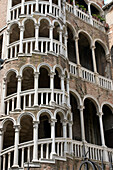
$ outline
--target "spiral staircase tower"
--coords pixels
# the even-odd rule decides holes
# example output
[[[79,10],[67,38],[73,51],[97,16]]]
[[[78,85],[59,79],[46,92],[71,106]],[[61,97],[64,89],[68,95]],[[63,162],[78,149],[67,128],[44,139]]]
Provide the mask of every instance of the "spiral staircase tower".
[[[100,165],[103,164],[106,170],[112,168],[113,154],[113,91],[112,73],[113,71],[108,45],[108,40],[106,30],[104,23],[104,13],[102,9],[103,0],[82,0],[78,1],[74,0],[17,0],[1,0],[0,4],[0,91],[1,95],[0,100],[0,166],[1,170],[22,170],[30,168],[31,170],[38,169],[70,169],[79,170],[81,162],[84,158],[86,153],[86,157]],[[90,164],[86,167],[91,169]]]

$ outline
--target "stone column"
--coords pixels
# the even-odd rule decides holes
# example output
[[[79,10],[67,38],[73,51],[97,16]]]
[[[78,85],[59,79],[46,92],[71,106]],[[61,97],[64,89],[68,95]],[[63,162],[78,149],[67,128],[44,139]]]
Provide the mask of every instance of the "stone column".
[[[65,57],[68,58],[67,49],[67,42],[68,36],[66,35],[65,34],[64,39],[65,43],[64,41],[66,49],[65,53]]]
[[[60,76],[61,80],[61,90],[63,91],[62,104],[66,103],[65,102],[65,90],[64,81],[65,75],[62,75]]]
[[[61,0],[58,0],[59,11],[59,15],[61,18]]]
[[[35,12],[39,12],[39,0],[36,0],[36,5]]]
[[[20,26],[20,41],[19,54],[23,54],[23,43],[24,31],[24,27],[22,26]]]
[[[37,72],[35,72],[34,79],[34,87],[35,91],[34,100],[34,106],[36,106],[37,108],[38,104],[38,85],[39,73]]]
[[[5,115],[5,104],[4,100],[6,96],[7,92],[7,82],[5,78],[3,80],[3,96],[1,97],[3,97],[1,101],[2,105],[1,106],[2,114]]]
[[[79,38],[77,37],[75,37],[75,43],[76,55],[76,59],[78,72],[78,76],[81,77],[82,77],[81,72],[81,68],[79,55],[79,51],[78,42]]]
[[[1,152],[3,148],[3,129],[0,129],[0,156],[1,154]],[[1,166],[1,162],[2,164],[1,160],[1,155],[0,157],[0,168]]]
[[[98,113],[99,119],[100,129],[101,141],[103,148],[103,161],[109,162],[108,155],[107,148],[105,144],[104,133],[103,124],[102,117],[103,113],[99,112],[101,113]]]
[[[53,105],[54,103],[54,73],[51,73],[50,76],[50,83],[51,95],[51,99],[50,104]]]
[[[75,0],[73,0],[73,11],[74,15],[76,15],[76,11],[75,4]]]
[[[71,79],[67,78],[66,80],[67,92],[68,95],[67,102],[68,107],[72,107],[70,105],[70,99],[69,86],[69,80]]]
[[[24,6],[25,0],[21,0],[21,15],[22,15],[26,14],[24,12]]]
[[[51,42],[50,43],[50,51],[53,52],[53,26],[50,26],[49,31],[49,37]]]
[[[63,54],[62,47],[62,30],[61,29],[57,32],[59,32],[59,36],[60,46],[60,54],[62,55]]]
[[[7,53],[5,58],[3,59],[8,59],[9,56],[7,55],[9,55],[8,52],[9,51],[8,48],[10,42],[10,38],[11,30],[7,30],[7,34],[6,32],[7,36]]]
[[[91,12],[90,2],[88,2],[88,11],[90,19],[90,24],[93,25],[93,22]]]
[[[67,120],[63,120],[62,122],[63,130],[63,137],[65,141],[64,146],[64,154],[68,153],[67,152]]]
[[[66,7],[65,6],[66,0],[63,0],[62,4],[63,8],[63,16],[64,14],[63,21],[65,25],[66,22]]]
[[[38,51],[39,51],[38,45],[39,33],[39,25],[37,23],[35,26],[35,40],[36,38],[35,43],[35,50]]]
[[[72,141],[73,140],[72,129],[72,125],[74,124],[70,121],[68,125],[69,125],[69,137]],[[73,145],[71,141],[71,153],[73,153]]]
[[[84,117],[83,112],[84,106],[80,106],[78,109],[80,110],[80,118],[81,130],[81,134],[82,142],[86,142],[85,139],[85,130],[84,121]]]
[[[38,121],[34,121],[33,124],[33,138],[34,142],[33,153],[33,160],[31,161],[35,162],[38,162],[38,124],[39,122]]]
[[[53,119],[50,121],[51,125],[51,134],[52,144],[51,155],[51,159],[54,157],[52,156],[56,154],[55,149],[55,125],[56,119]]]
[[[91,47],[92,51],[92,56],[93,64],[93,68],[95,76],[95,80],[97,84],[99,84],[99,80],[98,76],[96,63],[95,52],[95,46],[93,46]]]
[[[52,0],[49,0],[50,5],[49,9],[49,13],[52,14]]]
[[[16,110],[19,111],[21,110],[20,106],[21,102],[20,98],[21,86],[21,78],[22,80],[21,76],[18,76],[18,80],[17,89],[17,103]]]
[[[11,19],[11,14],[10,10],[12,6],[12,0],[9,0],[8,3],[7,18],[8,23]]]
[[[14,126],[15,130],[15,141],[14,148],[15,146],[14,153],[14,159],[13,168],[18,168],[19,167],[18,162],[18,156],[19,158],[18,151],[19,137],[20,126],[18,125],[16,125]]]

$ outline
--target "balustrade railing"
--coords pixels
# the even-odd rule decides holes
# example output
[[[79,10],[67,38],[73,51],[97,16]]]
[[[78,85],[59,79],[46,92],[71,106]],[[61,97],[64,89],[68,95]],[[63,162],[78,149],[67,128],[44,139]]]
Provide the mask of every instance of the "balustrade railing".
[[[14,42],[9,45],[8,44],[7,51],[8,49],[7,54],[7,58],[10,59],[18,57],[19,49],[19,45],[20,47],[19,41],[15,41],[17,42]]]
[[[25,110],[27,108],[32,108],[34,106],[35,102],[34,103],[35,97],[35,90],[33,89],[29,89],[31,90],[21,91],[20,94],[20,109]],[[38,96],[38,103],[36,103],[40,106],[41,105],[50,105],[51,98],[52,92],[50,89],[45,89],[45,88],[43,89],[39,88],[37,92]],[[10,112],[14,112],[17,106],[17,93],[13,93],[15,94],[10,95],[6,97],[5,97],[4,101],[5,107],[5,114],[8,115],[9,115]],[[64,103],[69,104],[67,103],[68,99],[68,95],[65,91],[64,96],[64,100],[63,97],[63,91],[56,89],[54,89],[54,100],[56,104],[57,105],[61,105],[61,107]]]
[[[73,13],[73,14],[87,23],[88,23],[99,29],[103,31],[105,31],[104,25],[99,21],[96,21],[98,20],[91,18],[93,17],[90,18],[89,14],[87,14],[81,10],[79,9],[75,6],[73,7],[74,6],[68,3],[66,3],[66,10],[71,13]]]
[[[71,62],[69,62],[70,73],[76,76],[77,76],[77,65]]]
[[[23,52],[25,55],[29,55],[32,54],[33,50],[34,52],[35,46],[35,38],[30,38],[23,40]]]
[[[55,159],[57,159],[57,156],[60,157],[60,160],[64,159],[66,155],[65,154],[65,142],[67,141],[67,150],[70,155],[76,158],[83,158],[84,156],[84,151],[87,152],[87,159],[88,157],[91,161],[92,160],[102,161],[103,153],[104,150],[102,146],[99,146],[87,143],[85,145],[80,141],[71,140],[67,138],[67,140],[63,139],[65,138],[55,138],[55,149],[56,155],[57,155]],[[29,141],[27,142],[21,143],[18,145],[19,155],[19,167],[24,168],[24,165],[28,162],[32,162],[33,158],[33,149],[34,145],[33,141]],[[38,156],[37,158],[39,162],[42,160],[47,162],[47,161],[51,160],[51,153],[52,143],[52,139],[46,138],[48,139],[39,139],[37,144],[38,146],[38,151],[37,149]],[[12,146],[2,150],[0,154],[1,160],[1,169],[4,170],[9,168],[13,165],[14,157],[14,146]],[[107,148],[108,158],[110,163],[113,159],[113,149]]]
[[[27,1],[29,2],[25,2],[23,5],[23,8],[21,3],[12,7],[11,6],[10,13],[10,20],[15,20],[20,19],[18,18],[22,15],[31,15],[35,12],[36,6],[36,1]],[[42,15],[50,14],[54,16],[55,17],[60,17],[63,21],[63,18],[64,16],[62,11],[59,6],[53,3],[52,4],[52,10],[50,10],[50,3],[46,1],[40,1],[38,5],[39,13]],[[23,9],[24,13],[22,13],[22,7],[24,10]]]
[[[85,68],[81,67],[82,74],[82,78],[87,81],[94,83],[95,83],[95,79],[94,72],[91,71]]]
[[[48,38],[39,38],[38,44],[39,52],[42,53],[46,53],[50,51],[50,39]]]
[[[113,88],[112,80],[111,80],[99,75],[99,85],[104,88],[111,90],[113,90],[112,88]]]

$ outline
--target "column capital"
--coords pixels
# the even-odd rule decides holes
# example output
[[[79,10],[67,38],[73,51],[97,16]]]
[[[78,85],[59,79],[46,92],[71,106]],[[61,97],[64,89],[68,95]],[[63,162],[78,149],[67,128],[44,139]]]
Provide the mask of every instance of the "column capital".
[[[94,49],[94,51],[96,47],[95,46],[95,45],[91,45],[91,49]]]
[[[21,75],[17,75],[16,77],[18,80],[22,80],[22,76]]]
[[[34,77],[38,78],[40,74],[39,72],[35,72],[34,75]]]
[[[20,125],[15,125],[13,126],[15,130],[15,132],[19,132],[21,128]]]
[[[73,38],[77,41],[80,39],[78,38],[80,37],[76,36]]]
[[[3,134],[4,130],[3,128],[0,128],[0,136]]]
[[[66,121],[68,120],[64,119],[61,121],[63,126],[66,126],[68,122]]]
[[[52,25],[50,25],[49,28],[51,30],[53,30],[54,26]]]
[[[37,22],[34,26],[35,26],[35,29],[39,29],[39,25],[40,26]]]
[[[81,105],[77,108],[81,111],[82,111],[86,108],[82,105]]]
[[[54,78],[55,75],[57,75],[53,72],[52,72],[49,74],[50,78]]]
[[[51,126],[55,126],[55,123],[58,121],[56,119],[52,119],[49,121],[51,124]]]
[[[20,25],[22,26],[19,26],[21,32],[22,30],[24,32],[25,29],[24,26]]]
[[[33,128],[37,128],[39,123],[41,122],[37,121],[33,121]]]
[[[104,115],[103,112],[99,112],[96,114],[100,117],[102,117]]]

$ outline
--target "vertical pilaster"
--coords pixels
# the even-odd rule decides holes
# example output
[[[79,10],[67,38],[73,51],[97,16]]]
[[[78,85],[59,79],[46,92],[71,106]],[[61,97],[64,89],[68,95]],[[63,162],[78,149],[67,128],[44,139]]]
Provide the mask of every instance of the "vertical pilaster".
[[[70,105],[70,99],[69,86],[69,80],[71,79],[67,78],[66,80],[67,92],[68,96],[67,99],[67,103],[68,107],[72,107]]]
[[[85,142],[85,130],[84,121],[84,117],[83,112],[84,106],[80,106],[78,109],[80,110],[80,118],[81,130],[81,134],[82,142]]]
[[[67,121],[65,120],[62,121],[63,129],[63,137],[65,141],[64,146],[64,152],[66,155],[67,151]]]
[[[24,9],[25,11],[24,6],[25,0],[22,0],[21,3],[21,14],[24,15],[25,14]]]
[[[34,121],[33,124],[33,138],[34,142],[33,153],[33,160],[31,161],[35,162],[38,162],[38,124],[39,122],[38,121]]]
[[[21,110],[20,106],[21,102],[20,98],[21,86],[21,78],[22,80],[21,76],[18,76],[18,80],[17,89],[17,103],[16,110],[19,111]]]
[[[15,131],[15,141],[14,148],[15,146],[14,153],[14,159],[13,168],[18,168],[19,167],[18,162],[18,156],[19,158],[18,151],[19,137],[20,126],[16,125],[15,127],[14,125]]]
[[[55,148],[55,124],[56,120],[53,119],[50,121],[51,125],[51,135],[52,143],[51,156],[51,160],[52,158],[55,153],[56,155]]]
[[[59,36],[60,46],[60,54],[63,54],[62,47],[62,30],[60,28],[59,32]]]
[[[39,73],[37,71],[34,76],[34,87],[35,91],[34,100],[34,106],[38,106],[38,85]]]
[[[36,0],[36,7],[35,12],[39,12],[39,0]]]
[[[1,106],[2,114],[5,115],[5,104],[4,100],[6,96],[7,90],[6,92],[7,86],[7,82],[5,78],[3,80],[3,93],[1,103],[3,104]]]
[[[50,75],[50,83],[51,95],[51,99],[50,104],[52,105],[54,102],[54,73],[53,73],[51,74]]]
[[[90,19],[90,24],[93,25],[93,22],[91,12],[91,7],[89,1],[88,4],[88,11]]]
[[[24,31],[24,27],[22,25],[20,28],[20,41],[19,54],[22,54],[23,52],[23,43]]]
[[[52,0],[49,0],[50,5],[49,9],[49,13],[52,14]]]
[[[53,52],[53,26],[50,26],[49,30],[50,32],[49,31],[50,42],[51,40],[50,45],[50,51]]]
[[[66,103],[65,102],[65,92],[64,81],[65,75],[61,75],[61,90],[63,91],[62,104]]]
[[[39,31],[39,25],[37,23],[35,26],[35,40],[36,38],[35,45],[35,50],[38,51],[39,51],[38,44]]]

